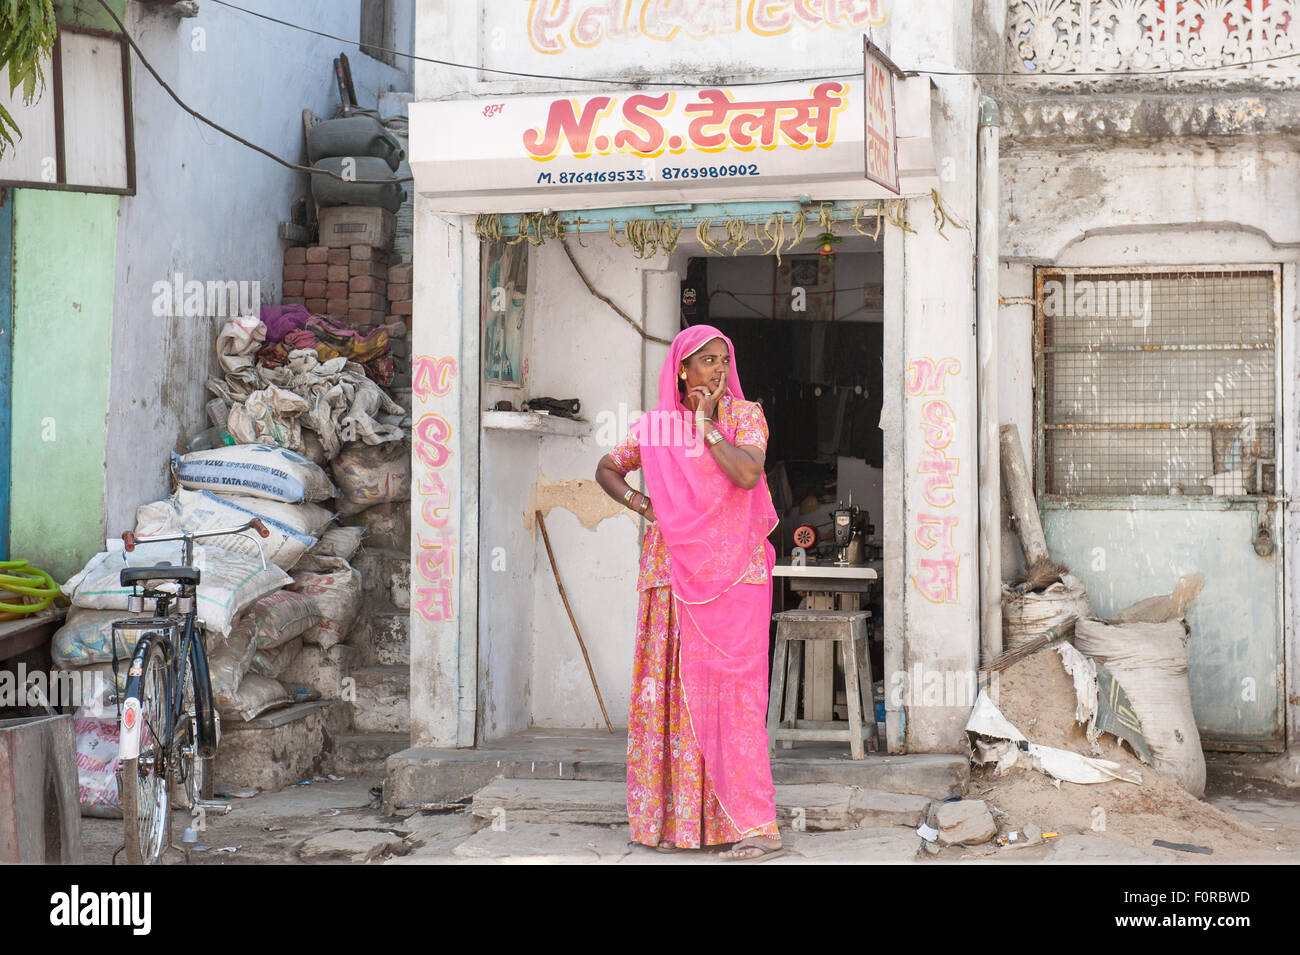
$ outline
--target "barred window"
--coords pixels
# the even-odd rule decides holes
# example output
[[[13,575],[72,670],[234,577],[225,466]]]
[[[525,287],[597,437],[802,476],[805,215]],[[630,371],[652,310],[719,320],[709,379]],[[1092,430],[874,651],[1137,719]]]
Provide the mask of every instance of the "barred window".
[[[1273,495],[1276,487],[1277,351],[1275,345],[1280,314],[1280,269],[1268,266],[1229,269],[1200,267],[1143,270],[1039,269],[1036,273],[1036,404],[1039,491],[1054,496],[1123,495]]]

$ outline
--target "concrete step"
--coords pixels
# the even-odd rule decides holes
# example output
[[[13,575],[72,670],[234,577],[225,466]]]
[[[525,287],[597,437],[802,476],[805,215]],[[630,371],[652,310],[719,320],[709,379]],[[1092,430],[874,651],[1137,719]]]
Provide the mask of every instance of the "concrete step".
[[[247,722],[223,720],[215,767],[215,787],[217,791],[255,787],[264,791],[275,791],[317,775],[322,767],[326,737],[346,728],[348,716],[346,707],[340,702],[323,700],[284,707]]]
[[[366,775],[384,775],[387,758],[409,746],[410,738],[408,733],[345,733],[328,739],[328,753],[334,773],[347,776]]]
[[[397,549],[363,544],[351,560],[351,565],[362,575],[363,593],[368,602],[390,604],[399,609],[410,610],[410,553],[408,548]]]
[[[497,779],[474,795],[471,812],[477,817],[492,821],[497,827],[532,823],[622,825],[627,823],[626,784],[615,782]],[[924,821],[931,801],[928,797],[892,793],[834,784],[775,786],[778,822],[801,831],[834,831],[895,826],[917,827]]]
[[[350,675],[355,682],[352,688],[354,698],[351,702],[352,725],[357,733],[410,733],[409,666],[370,666],[357,669]]]
[[[355,646],[357,654],[356,666],[360,667],[381,666],[400,666],[410,668],[409,610],[397,609],[388,603],[376,608],[368,608],[363,611],[357,626],[349,636],[349,643]]]
[[[384,802],[390,809],[444,806],[464,800],[496,778],[623,782],[626,777],[626,735],[622,732],[536,728],[472,749],[412,748],[394,755],[389,762]],[[778,785],[833,784],[940,799],[962,790],[969,778],[969,758],[947,754],[887,755],[871,754],[859,761],[850,760],[847,744],[800,743],[790,750],[778,749],[772,760],[773,781]]]
[[[367,548],[409,552],[411,531],[410,510],[411,505],[409,501],[373,505],[345,519],[347,524],[365,527],[364,544]]]

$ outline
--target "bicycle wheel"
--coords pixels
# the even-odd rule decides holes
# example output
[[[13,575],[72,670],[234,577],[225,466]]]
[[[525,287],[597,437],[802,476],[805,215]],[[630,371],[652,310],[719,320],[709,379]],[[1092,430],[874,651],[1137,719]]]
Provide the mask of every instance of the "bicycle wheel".
[[[213,798],[214,788],[214,758],[199,756],[199,718],[196,685],[195,654],[187,653],[184,660],[181,682],[181,725],[178,729],[179,759],[176,769],[181,777],[177,784],[184,789],[188,809],[193,809],[199,801]]]
[[[123,718],[125,738],[132,721],[138,720],[139,745],[136,756],[122,759],[120,768],[121,798],[124,820],[125,849],[128,865],[152,865],[158,862],[170,840],[170,793],[168,739],[168,704],[170,675],[163,646],[145,637],[133,658]],[[132,708],[136,699],[139,705],[137,711]]]

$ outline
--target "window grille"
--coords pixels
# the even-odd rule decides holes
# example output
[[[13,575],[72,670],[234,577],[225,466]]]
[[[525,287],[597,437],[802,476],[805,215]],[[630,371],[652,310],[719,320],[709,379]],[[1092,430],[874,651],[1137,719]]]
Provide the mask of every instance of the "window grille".
[[[1280,271],[1273,267],[1196,269],[1039,269],[1036,274],[1036,330],[1039,491],[1051,496],[1187,495],[1250,496],[1276,493],[1277,356],[1276,339],[1280,308]]]

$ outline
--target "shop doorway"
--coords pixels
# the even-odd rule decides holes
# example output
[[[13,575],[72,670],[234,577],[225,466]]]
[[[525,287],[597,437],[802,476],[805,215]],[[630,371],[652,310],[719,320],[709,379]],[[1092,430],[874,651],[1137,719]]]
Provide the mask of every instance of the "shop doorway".
[[[780,561],[867,567],[877,575],[874,579],[842,582],[834,591],[810,591],[803,579],[779,575],[774,582],[774,611],[798,608],[867,610],[876,713],[883,726],[884,670],[883,536],[884,442],[880,426],[883,390],[883,254],[869,244],[862,250],[788,256],[693,257],[687,260],[682,302],[683,324],[714,324],[732,339],[747,398],[761,402],[770,432],[766,462],[769,484],[781,523],[771,539]],[[810,646],[803,663],[801,717],[815,722],[846,718],[844,674],[829,645]],[[848,513],[848,530],[836,537],[836,521]]]

